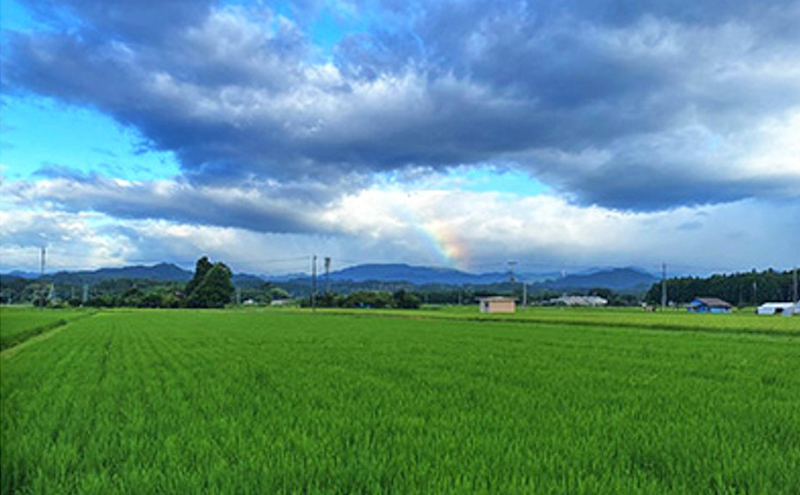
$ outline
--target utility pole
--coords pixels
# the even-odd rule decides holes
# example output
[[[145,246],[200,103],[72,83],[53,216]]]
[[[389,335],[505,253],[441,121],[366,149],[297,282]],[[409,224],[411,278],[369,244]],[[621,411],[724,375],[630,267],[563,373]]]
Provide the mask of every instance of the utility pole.
[[[316,277],[317,279],[317,256],[313,254],[312,259],[312,281],[311,301],[312,311],[315,311],[316,307],[316,294],[317,288],[316,286],[317,282]]]
[[[509,268],[509,274],[510,278],[509,280],[511,284],[515,283],[515,281],[514,268],[517,263],[516,261],[510,261],[508,262]]]
[[[40,265],[40,282],[41,286],[40,293],[40,307],[44,308],[45,298],[46,285],[43,278],[44,277],[46,261],[46,249],[43,245],[41,248]]]
[[[666,267],[666,263],[662,263],[662,278],[661,283],[662,287],[661,296],[661,304],[662,310],[666,308],[667,302],[667,296]]]
[[[527,305],[527,283],[523,281],[523,300],[522,305],[524,309]]]
[[[753,295],[752,296],[753,303],[754,305],[758,305],[757,298],[757,281],[754,280],[752,284],[752,291]]]
[[[84,283],[83,285],[82,304],[84,304],[87,302],[88,298],[88,291],[89,287],[88,284]]]
[[[326,294],[330,294],[330,272],[331,258],[329,257],[325,257],[324,259],[325,279],[325,290]]]

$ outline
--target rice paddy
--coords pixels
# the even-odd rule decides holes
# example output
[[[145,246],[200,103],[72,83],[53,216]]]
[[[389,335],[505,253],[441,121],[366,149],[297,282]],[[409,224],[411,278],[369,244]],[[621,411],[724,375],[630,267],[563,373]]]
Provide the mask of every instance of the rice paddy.
[[[101,312],[66,324],[56,335],[3,356],[0,389],[0,487],[3,493],[157,494],[186,493],[378,493],[749,494],[800,493],[800,321],[788,319],[759,320],[742,315],[686,320],[683,315],[635,314],[633,325],[614,325],[615,312],[521,313],[516,321],[480,321],[474,312],[438,311],[340,314],[279,311],[118,310]]]
[[[63,325],[79,317],[91,314],[90,310],[76,309],[45,309],[25,307],[3,307],[0,311],[0,349],[5,349],[18,344],[34,336]]]

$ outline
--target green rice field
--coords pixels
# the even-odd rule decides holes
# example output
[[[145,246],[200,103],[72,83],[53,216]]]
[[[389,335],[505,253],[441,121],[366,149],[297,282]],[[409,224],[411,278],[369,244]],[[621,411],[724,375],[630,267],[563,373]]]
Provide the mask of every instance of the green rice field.
[[[76,309],[44,309],[25,307],[3,307],[0,311],[0,349],[11,347],[24,341],[36,335],[66,324],[70,321],[92,313],[90,310]]]
[[[265,310],[111,310],[83,316],[2,352],[0,382],[0,488],[4,494],[352,494],[490,494],[800,494],[800,318],[760,318],[747,314],[705,316],[634,311],[537,309],[501,317],[445,308],[405,312]],[[3,334],[8,321],[1,308]]]

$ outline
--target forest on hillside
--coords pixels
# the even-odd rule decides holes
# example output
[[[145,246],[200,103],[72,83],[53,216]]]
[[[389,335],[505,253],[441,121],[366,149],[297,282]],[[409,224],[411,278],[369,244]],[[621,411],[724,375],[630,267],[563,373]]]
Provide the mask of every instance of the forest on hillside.
[[[704,278],[698,277],[683,277],[667,279],[667,292],[668,300],[678,304],[688,303],[697,297],[717,297],[737,306],[753,306],[762,304],[766,302],[784,302],[791,301],[793,297],[793,275],[792,271],[781,272],[770,269],[762,272],[757,271],[729,274],[719,274]],[[648,303],[657,304],[661,301],[662,288],[660,282],[652,285],[644,298]]]

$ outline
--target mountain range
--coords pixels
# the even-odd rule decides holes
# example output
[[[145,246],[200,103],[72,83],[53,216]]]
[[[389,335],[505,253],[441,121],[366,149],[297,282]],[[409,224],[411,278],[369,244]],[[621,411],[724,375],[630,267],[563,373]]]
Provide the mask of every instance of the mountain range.
[[[329,273],[332,282],[405,282],[415,285],[483,285],[509,282],[510,275],[506,272],[493,272],[476,274],[449,268],[417,266],[402,264],[362,264]],[[617,290],[628,290],[645,289],[658,279],[654,276],[636,267],[587,270],[579,274],[563,275],[555,272],[533,273],[521,273],[516,275],[516,280],[535,284],[539,287],[560,290],[601,287]],[[116,268],[104,268],[88,271],[64,271],[45,275],[46,280],[61,284],[94,284],[107,280],[126,278],[185,283],[192,278],[193,273],[170,263],[161,263],[151,266],[140,265]],[[287,282],[310,283],[309,274],[297,274],[274,276],[238,273],[233,276],[233,283],[239,286],[257,285],[267,281],[275,283]],[[22,272],[9,272],[5,277],[37,278],[38,274]]]
[[[383,282],[404,281],[417,285],[433,284],[452,285],[481,285],[503,283],[510,281],[510,274],[506,272],[494,272],[475,274],[448,268],[413,266],[402,264],[368,264],[354,266],[330,273],[331,281],[350,281],[354,282],[375,281]],[[589,270],[580,274],[563,275],[556,272],[536,273],[520,273],[515,276],[515,280],[534,284],[543,288],[562,289],[604,287],[616,290],[628,290],[638,288],[647,288],[658,279],[654,276],[640,269],[629,267]]]
[[[160,263],[153,266],[139,265],[91,270],[69,271],[62,271],[45,274],[44,278],[52,283],[79,285],[86,284],[93,285],[104,281],[118,279],[143,279],[164,282],[170,282],[187,283],[193,276],[193,272],[183,269],[172,263]],[[261,284],[265,281],[257,276],[243,273],[235,273],[232,278],[235,285]],[[33,279],[39,278],[39,273],[13,271],[2,276],[6,276]]]

